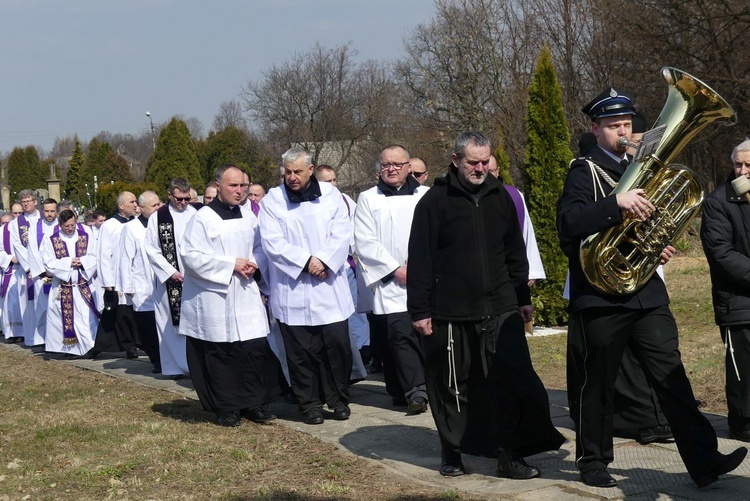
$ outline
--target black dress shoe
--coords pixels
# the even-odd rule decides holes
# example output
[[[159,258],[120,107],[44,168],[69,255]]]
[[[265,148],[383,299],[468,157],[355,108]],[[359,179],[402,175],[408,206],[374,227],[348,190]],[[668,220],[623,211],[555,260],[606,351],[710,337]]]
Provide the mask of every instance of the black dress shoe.
[[[426,411],[428,406],[428,402],[427,399],[421,396],[416,396],[409,400],[407,410],[409,414],[420,414]]]
[[[251,421],[258,424],[265,424],[273,420],[277,419],[277,416],[273,414],[269,411],[261,409],[257,409],[252,411],[247,410],[242,412],[242,416]]]
[[[133,347],[135,348],[128,349],[125,354],[127,359],[137,359],[138,357],[137,348]]]
[[[303,423],[310,425],[316,425],[324,423],[323,415],[320,408],[313,408],[303,413]]]
[[[152,368],[152,373],[155,374],[161,374],[162,370],[161,366],[159,365],[153,365]]]
[[[711,484],[717,480],[719,476],[730,472],[737,468],[743,461],[747,454],[747,448],[743,447],[740,447],[728,455],[720,454],[720,458],[714,462],[708,470],[706,474],[700,477],[694,478],[695,483],[699,487],[705,487]]]
[[[89,359],[92,360],[96,358],[98,356],[99,352],[95,350],[92,347],[92,349],[85,353],[81,355],[73,357],[73,360],[85,360]]]
[[[617,482],[609,473],[606,468],[598,468],[585,472],[581,472],[581,479],[587,486],[608,488],[617,486]]]
[[[658,425],[653,427],[639,429],[637,440],[640,444],[645,445],[656,442],[663,443],[673,438],[673,435],[670,426],[666,425]]]
[[[350,418],[351,412],[350,408],[345,404],[338,404],[333,408],[334,419],[339,420],[346,420]]]
[[[745,442],[750,442],[750,430],[737,430],[729,429],[729,438]]]
[[[218,414],[218,418],[217,421],[220,426],[229,427],[236,427],[240,426],[240,419],[235,412],[230,413],[226,413]]]
[[[507,478],[519,480],[531,479],[539,476],[542,472],[537,468],[527,464],[523,458],[519,459],[514,458],[510,453],[500,453],[498,456],[497,476],[503,478]]]
[[[466,472],[464,465],[463,465],[460,452],[451,450],[441,449],[441,465],[439,471],[440,475],[450,477],[460,476],[465,474]]]

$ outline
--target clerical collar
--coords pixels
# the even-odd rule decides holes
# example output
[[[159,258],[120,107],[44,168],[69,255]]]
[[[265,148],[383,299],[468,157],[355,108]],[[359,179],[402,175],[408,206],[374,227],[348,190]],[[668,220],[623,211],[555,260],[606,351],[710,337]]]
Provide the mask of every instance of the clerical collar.
[[[393,196],[413,195],[417,188],[419,188],[420,184],[413,176],[409,175],[406,179],[405,183],[400,187],[396,188],[385,183],[383,179],[381,178],[378,183],[378,188],[386,197]]]
[[[298,192],[291,190],[285,183],[284,187],[287,193],[288,198],[291,203],[299,203],[313,201],[322,196],[319,183],[315,177],[311,177],[309,184],[305,188]]]
[[[148,218],[144,217],[143,214],[138,215],[138,219],[142,224],[145,227],[147,227],[148,223]]]
[[[239,206],[231,206],[223,202],[217,197],[208,204],[208,208],[209,207],[217,213],[222,220],[235,219],[242,218],[241,209]]]
[[[121,223],[125,223],[133,219],[135,217],[133,216],[127,218],[123,216],[118,213],[116,213],[113,217]]]

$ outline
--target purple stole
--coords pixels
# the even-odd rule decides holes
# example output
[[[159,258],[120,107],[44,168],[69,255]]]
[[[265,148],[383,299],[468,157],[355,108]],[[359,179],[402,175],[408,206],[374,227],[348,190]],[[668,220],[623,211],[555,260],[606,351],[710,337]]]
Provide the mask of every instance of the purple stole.
[[[0,297],[3,298],[6,296],[12,274],[14,273],[14,263],[10,262],[3,275],[2,281],[2,285],[0,289]],[[12,255],[10,241],[10,232],[7,222],[3,227],[3,249],[8,255]]]
[[[63,345],[73,345],[79,343],[74,328],[74,309],[72,287],[77,286],[84,300],[99,319],[100,315],[94,303],[94,299],[88,284],[78,269],[78,281],[74,284],[71,278],[66,284],[60,283],[60,290],[61,310],[63,334]],[[59,228],[50,237],[56,258],[61,259],[69,256],[67,246],[59,234]],[[78,239],[76,243],[76,257],[80,257],[86,255],[88,243],[88,236],[86,232],[78,229]]]
[[[39,217],[37,224],[37,245],[39,249],[41,246],[44,234],[43,233],[43,224],[42,217]],[[45,283],[43,286],[43,293],[48,296],[51,289],[51,283]],[[54,228],[55,230],[59,227],[56,224]]]
[[[519,191],[514,186],[503,184],[504,187],[511,197],[513,201],[516,208],[518,220],[522,233],[523,231],[525,214],[525,210],[523,200]]]
[[[258,217],[259,212],[260,208],[258,203],[253,200],[251,200],[250,203],[250,207],[255,216]]]
[[[24,247],[28,248],[29,233],[30,229],[30,224],[23,213],[17,218],[18,224],[19,235],[21,242]],[[33,280],[27,276],[27,299],[30,301],[34,300],[34,291]]]
[[[157,231],[162,254],[169,264],[179,271],[179,264],[177,258],[177,253],[176,244],[174,236],[174,221],[169,210],[169,204],[167,204],[157,210]],[[179,321],[181,309],[181,305],[182,283],[169,278],[166,282],[167,295],[171,316],[173,326],[179,325]]]

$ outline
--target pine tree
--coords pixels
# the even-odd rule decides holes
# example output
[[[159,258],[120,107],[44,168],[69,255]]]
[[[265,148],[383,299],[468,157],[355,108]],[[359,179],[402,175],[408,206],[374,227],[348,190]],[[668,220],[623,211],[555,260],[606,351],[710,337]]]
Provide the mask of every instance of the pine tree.
[[[73,150],[66,175],[64,192],[66,198],[72,200],[80,205],[83,201],[81,199],[82,188],[81,177],[86,160],[81,144],[77,136],[75,136],[75,142]]]
[[[8,181],[9,187],[12,192],[18,192],[24,189],[33,189],[46,188],[46,176],[43,169],[38,152],[34,146],[28,146],[25,148],[15,147],[8,158]]]
[[[532,289],[535,322],[541,325],[562,325],[567,321],[566,302],[562,296],[567,269],[567,261],[560,248],[556,228],[556,204],[562,190],[569,160],[574,156],[569,147],[570,138],[564,114],[561,89],[556,76],[549,49],[544,46],[537,62],[535,75],[529,89],[526,129],[527,135],[525,162],[527,179],[526,188],[526,197],[547,279],[537,283]]]
[[[161,189],[166,189],[172,179],[176,177],[182,177],[188,180],[193,187],[200,187],[203,183],[200,166],[193,142],[187,127],[183,121],[175,117],[160,132],[155,151],[149,159],[145,176],[146,182],[152,182]]]
[[[114,182],[135,183],[135,179],[125,158],[120,155],[116,151],[112,150],[106,156],[102,165],[100,184]]]
[[[255,141],[244,130],[230,126],[214,133],[210,133],[203,149],[203,178],[206,183],[213,182],[215,169],[223,164],[231,163],[247,171],[253,182],[261,182],[265,184],[276,179],[276,169],[275,165],[259,153],[259,148]]]

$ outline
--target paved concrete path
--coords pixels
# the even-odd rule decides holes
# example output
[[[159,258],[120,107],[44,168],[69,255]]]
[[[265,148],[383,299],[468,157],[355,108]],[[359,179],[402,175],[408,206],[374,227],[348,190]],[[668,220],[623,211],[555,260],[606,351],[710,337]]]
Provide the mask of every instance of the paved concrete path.
[[[563,501],[575,499],[684,500],[750,500],[750,458],[733,472],[707,488],[697,489],[687,474],[673,443],[642,446],[631,440],[615,439],[615,460],[609,469],[619,483],[618,487],[609,489],[591,488],[580,482],[574,461],[574,434],[568,414],[566,392],[555,390],[548,390],[553,422],[568,440],[560,450],[527,458],[529,462],[542,470],[542,477],[525,481],[502,480],[494,476],[495,460],[464,455],[464,462],[469,474],[454,478],[442,478],[437,472],[440,462],[439,442],[431,413],[408,417],[401,409],[393,409],[381,377],[372,374],[372,379],[358,383],[351,388],[351,418],[347,421],[326,420],[323,425],[311,426],[303,424],[295,406],[280,402],[272,405],[271,409],[279,418],[275,423],[308,433],[358,456],[372,460],[397,473],[444,490],[462,491],[484,499],[545,500]],[[134,360],[102,356],[96,360],[63,361],[79,367],[130,380],[135,383],[177,394],[188,399],[198,399],[188,378],[176,381],[163,376],[151,374],[151,365],[145,356]],[[720,450],[726,453],[743,444],[727,438],[726,417],[706,413],[718,433]]]

